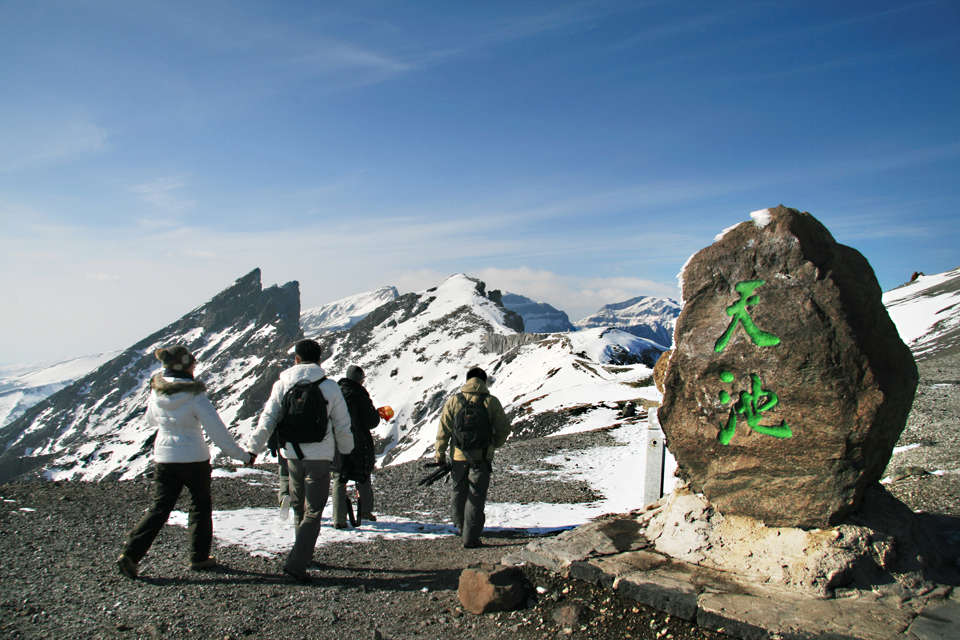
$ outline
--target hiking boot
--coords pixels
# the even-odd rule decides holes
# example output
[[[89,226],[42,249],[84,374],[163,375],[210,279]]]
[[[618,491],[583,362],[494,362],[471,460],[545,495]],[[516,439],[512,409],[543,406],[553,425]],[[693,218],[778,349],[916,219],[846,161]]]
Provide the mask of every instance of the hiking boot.
[[[198,561],[191,561],[189,565],[189,569],[196,571],[202,571],[212,569],[217,566],[216,558],[210,557],[206,558],[206,559]]]
[[[133,561],[133,560],[124,554],[121,554],[117,561],[117,566],[121,574],[131,579],[136,579],[138,575],[138,563]]]
[[[306,572],[297,572],[290,569],[285,566],[283,568],[283,572],[287,578],[296,582],[303,584],[310,583],[311,579],[310,575]]]
[[[467,549],[480,548],[488,546],[479,540],[476,541],[472,541],[464,542],[463,548]]]
[[[361,517],[363,518],[361,519],[373,522],[377,521],[377,518],[372,514],[367,514]]]
[[[334,523],[333,526],[337,529],[346,529],[348,525],[345,523]]]

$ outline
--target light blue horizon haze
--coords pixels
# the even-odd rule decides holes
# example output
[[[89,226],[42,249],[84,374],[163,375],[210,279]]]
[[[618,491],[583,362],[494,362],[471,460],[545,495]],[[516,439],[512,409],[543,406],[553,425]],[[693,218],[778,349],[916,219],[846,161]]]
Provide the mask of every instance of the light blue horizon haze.
[[[550,303],[577,320],[604,305],[638,295],[679,296],[675,277],[687,257],[757,209],[783,204],[810,212],[871,262],[884,291],[905,282],[913,271],[943,272],[960,264],[960,5],[950,0],[907,2],[353,2],[355,3],[42,1],[0,3],[0,256],[7,298],[0,326],[0,364],[52,361],[129,346],[196,307],[255,267],[262,268],[264,286],[299,280],[303,309],[391,283],[402,291],[421,290],[458,271],[478,276],[494,287]]]

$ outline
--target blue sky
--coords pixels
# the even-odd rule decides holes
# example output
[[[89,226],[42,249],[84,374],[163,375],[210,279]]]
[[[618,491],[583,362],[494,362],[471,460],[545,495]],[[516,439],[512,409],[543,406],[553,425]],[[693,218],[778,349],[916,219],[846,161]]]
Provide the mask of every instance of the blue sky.
[[[687,257],[751,211],[781,203],[814,213],[840,241],[865,253],[885,290],[904,282],[913,271],[940,272],[960,265],[960,6],[952,0],[911,2],[355,2],[344,5],[310,2],[38,2],[0,3],[0,267],[12,302],[3,306],[0,362],[37,362],[125,347],[202,303],[254,267],[262,267],[265,285],[299,280],[304,308],[386,284],[416,291],[460,270],[486,279],[489,285],[550,302],[578,319],[603,304],[638,295],[678,295],[675,276]]]

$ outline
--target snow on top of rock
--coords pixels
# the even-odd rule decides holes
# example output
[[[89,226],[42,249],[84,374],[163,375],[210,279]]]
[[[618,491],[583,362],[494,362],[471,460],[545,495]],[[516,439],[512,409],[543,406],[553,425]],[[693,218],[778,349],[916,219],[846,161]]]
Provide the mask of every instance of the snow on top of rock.
[[[753,211],[751,211],[750,216],[756,226],[760,228],[766,227],[772,220],[772,214],[769,208]]]
[[[466,305],[470,307],[472,311],[491,324],[497,333],[517,333],[505,325],[504,310],[479,292],[477,287],[480,282],[460,272],[449,277],[437,287],[425,290],[419,294],[428,299],[432,298],[429,305],[423,314],[423,318],[432,320],[443,317]]]
[[[311,338],[323,333],[346,329],[354,325],[371,312],[380,306],[397,298],[399,294],[395,286],[384,286],[375,290],[347,296],[329,303],[301,311],[300,322],[305,336]]]
[[[714,242],[718,242],[728,233],[741,224],[740,222],[729,226],[725,228],[714,237]]]

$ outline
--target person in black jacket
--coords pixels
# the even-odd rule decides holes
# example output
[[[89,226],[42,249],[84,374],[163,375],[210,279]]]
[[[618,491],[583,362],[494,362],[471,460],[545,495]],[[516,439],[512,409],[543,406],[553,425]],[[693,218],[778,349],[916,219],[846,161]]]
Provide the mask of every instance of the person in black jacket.
[[[363,384],[365,377],[363,370],[359,366],[351,365],[346,370],[345,377],[338,381],[350,414],[355,446],[351,455],[338,455],[334,461],[331,476],[334,482],[333,501],[333,512],[334,528],[346,529],[348,502],[346,486],[348,481],[353,481],[357,489],[358,499],[356,514],[358,523],[361,519],[372,521],[377,520],[373,514],[373,494],[371,476],[375,463],[374,441],[370,431],[378,425],[381,417]]]

